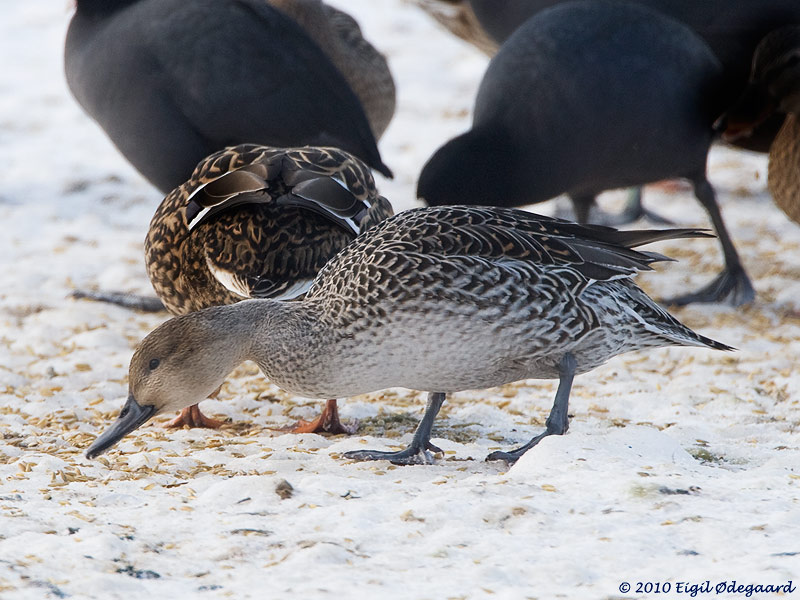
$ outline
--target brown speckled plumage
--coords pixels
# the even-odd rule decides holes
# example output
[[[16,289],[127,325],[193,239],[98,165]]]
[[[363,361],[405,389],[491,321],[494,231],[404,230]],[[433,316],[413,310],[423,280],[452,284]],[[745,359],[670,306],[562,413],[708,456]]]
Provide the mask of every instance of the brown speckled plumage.
[[[800,223],[800,121],[800,29],[800,25],[788,25],[772,31],[761,40],[755,51],[748,87],[734,106],[729,109],[721,123],[725,125],[724,137],[729,140],[737,140],[752,133],[759,125],[775,114],[786,114],[785,119],[769,150],[768,186],[775,202],[793,221]]]
[[[782,127],[775,139],[769,155],[768,181],[769,189],[775,202],[791,220],[800,224],[800,123],[797,119],[800,115],[790,114],[786,118]]]
[[[378,195],[370,169],[350,154],[333,148],[311,148],[282,149],[251,145],[242,145],[216,153],[198,165],[189,181],[166,196],[153,217],[145,243],[146,268],[156,293],[172,314],[183,314],[213,305],[229,304],[248,298],[280,297],[299,281],[310,281],[330,258],[355,238],[355,234],[321,214],[302,207],[276,204],[276,199],[293,191],[285,176],[296,177],[298,172],[339,178],[356,199],[367,202],[370,207],[360,224],[366,228],[392,214],[388,201]],[[222,184],[228,197],[253,201],[228,208],[190,230],[188,208],[212,182],[219,188]],[[268,173],[262,190],[254,191],[248,187],[247,193],[237,197],[237,182],[224,179],[239,169],[261,167]],[[214,275],[221,271],[228,272],[241,285],[243,294],[233,291]]]
[[[412,0],[421,8],[437,21],[443,27],[459,38],[473,45],[488,56],[494,56],[498,50],[499,44],[484,29],[467,0]]]

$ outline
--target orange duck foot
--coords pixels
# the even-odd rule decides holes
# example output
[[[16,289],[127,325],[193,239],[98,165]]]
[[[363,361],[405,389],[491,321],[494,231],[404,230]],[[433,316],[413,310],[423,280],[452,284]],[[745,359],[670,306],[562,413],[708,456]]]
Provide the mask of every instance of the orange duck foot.
[[[340,420],[338,411],[337,400],[327,400],[324,410],[316,419],[309,421],[300,420],[293,426],[285,429],[291,433],[318,433],[343,434],[352,435],[357,429],[357,423],[345,425]]]
[[[179,428],[185,426],[192,428],[209,428],[213,429],[220,428],[225,422],[208,417],[201,413],[198,405],[193,405],[182,410],[176,418],[164,424],[164,428]]]

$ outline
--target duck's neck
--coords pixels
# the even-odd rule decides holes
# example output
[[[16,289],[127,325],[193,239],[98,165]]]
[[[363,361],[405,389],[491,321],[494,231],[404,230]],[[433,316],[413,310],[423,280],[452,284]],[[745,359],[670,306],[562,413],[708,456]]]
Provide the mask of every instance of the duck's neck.
[[[231,370],[246,360],[254,361],[270,380],[286,390],[301,392],[307,388],[298,385],[297,381],[309,378],[316,379],[323,362],[328,336],[322,336],[321,316],[316,309],[316,304],[308,301],[279,301],[266,299],[245,301],[208,311],[215,319],[214,329],[221,340],[216,344],[220,360]]]

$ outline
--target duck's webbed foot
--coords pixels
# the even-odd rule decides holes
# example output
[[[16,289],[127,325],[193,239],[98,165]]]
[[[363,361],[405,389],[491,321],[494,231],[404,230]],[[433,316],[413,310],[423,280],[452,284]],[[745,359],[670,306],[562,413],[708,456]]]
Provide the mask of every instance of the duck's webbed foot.
[[[539,443],[544,438],[551,435],[562,435],[567,432],[568,427],[560,428],[551,428],[548,418],[548,425],[545,431],[532,439],[526,444],[513,450],[507,451],[495,451],[489,454],[485,460],[488,461],[502,460],[510,464],[515,463],[525,452]]]
[[[352,421],[346,424],[341,421],[339,416],[338,409],[337,400],[333,399],[327,401],[325,407],[319,416],[311,421],[300,420],[293,426],[287,429],[289,433],[318,433],[341,434],[353,435],[359,427],[357,421]]]
[[[553,406],[546,422],[546,430],[533,438],[526,444],[516,449],[505,452],[501,451],[492,452],[486,457],[486,461],[502,460],[510,464],[514,463],[528,450],[536,445],[544,438],[551,435],[562,435],[567,432],[569,425],[568,404],[571,387],[576,368],[576,362],[573,356],[567,352],[562,359],[559,367],[560,379]]]
[[[445,393],[432,393],[428,395],[427,404],[424,415],[414,435],[412,441],[406,449],[395,452],[367,450],[350,451],[344,454],[345,458],[362,461],[371,460],[387,460],[394,464],[399,465],[433,464],[434,459],[430,452],[443,454],[442,450],[431,443],[430,439],[433,422],[441,407],[446,397]]]
[[[78,299],[84,299],[113,304],[126,308],[143,312],[159,312],[167,310],[161,300],[155,297],[132,294],[124,292],[79,290],[75,290],[69,295],[73,298]]]
[[[444,454],[442,450],[429,442],[423,447],[416,445],[413,441],[405,450],[393,452],[387,451],[363,450],[346,452],[343,456],[349,459],[361,461],[378,460],[388,460],[393,464],[406,466],[411,465],[434,464],[434,459],[430,451],[440,454]]]
[[[713,280],[707,285],[696,292],[664,300],[663,304],[682,306],[694,303],[726,303],[732,306],[736,307],[751,303],[755,298],[755,291],[749,278],[742,267],[730,269],[726,268]]]
[[[177,417],[163,425],[166,428],[179,428],[186,426],[193,428],[205,428],[216,429],[221,427],[225,422],[202,415],[198,405],[193,405],[183,409]]]

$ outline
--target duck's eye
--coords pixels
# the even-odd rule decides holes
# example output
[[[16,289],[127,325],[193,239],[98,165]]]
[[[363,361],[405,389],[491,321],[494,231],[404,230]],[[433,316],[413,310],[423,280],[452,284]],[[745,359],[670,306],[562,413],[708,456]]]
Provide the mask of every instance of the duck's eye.
[[[149,363],[149,369],[152,371],[156,369],[159,365],[161,361],[157,358],[153,358]]]

